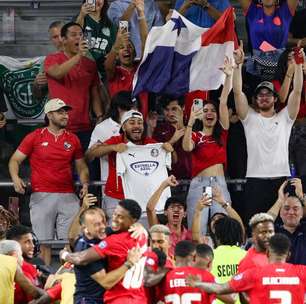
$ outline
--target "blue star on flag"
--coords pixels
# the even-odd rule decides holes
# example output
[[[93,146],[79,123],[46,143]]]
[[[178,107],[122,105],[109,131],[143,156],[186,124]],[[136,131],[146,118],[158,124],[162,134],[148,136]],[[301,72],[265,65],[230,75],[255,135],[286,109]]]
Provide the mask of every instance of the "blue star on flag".
[[[180,16],[177,18],[171,18],[171,20],[175,23],[173,28],[172,31],[176,30],[177,28],[178,32],[178,37],[180,34],[181,30],[183,27],[187,28],[183,21],[181,17]]]

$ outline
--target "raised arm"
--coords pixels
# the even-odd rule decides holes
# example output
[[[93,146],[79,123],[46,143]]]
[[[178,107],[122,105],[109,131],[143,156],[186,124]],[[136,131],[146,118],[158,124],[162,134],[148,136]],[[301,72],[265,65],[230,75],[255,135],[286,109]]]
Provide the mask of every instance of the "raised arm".
[[[192,106],[189,120],[187,126],[185,130],[184,136],[182,142],[182,146],[185,151],[190,152],[194,149],[195,145],[192,139],[192,129],[196,119],[201,119],[202,121],[203,115],[203,109],[200,109],[196,111],[194,111],[194,107]]]
[[[150,198],[147,204],[146,208],[149,226],[150,227],[154,225],[159,223],[155,210],[155,208],[164,190],[169,187],[174,187],[178,185],[178,183],[175,177],[175,176],[172,175],[162,182],[158,188],[153,194]]]
[[[201,214],[203,209],[208,207],[211,206],[211,201],[213,200],[206,195],[203,195],[198,201],[196,205],[196,206],[192,221],[192,241],[196,242],[197,243],[202,243],[201,226]]]
[[[91,9],[91,5],[85,2],[85,3],[82,4],[79,14],[76,19],[76,23],[77,23],[81,25],[81,27],[84,27],[84,20],[87,14],[88,15],[90,13]]]
[[[295,67],[295,69],[293,81],[293,89],[289,96],[288,101],[288,106],[287,104],[289,116],[292,120],[295,120],[299,111],[300,105],[301,96],[303,87],[303,69],[302,71],[303,64],[301,63],[297,64],[296,62]],[[304,58],[304,62],[305,60],[305,55],[302,48],[301,48],[300,52],[300,56]]]
[[[145,49],[145,44],[148,33],[148,28],[144,10],[144,0],[137,0],[135,1],[137,13],[138,17],[139,27],[141,43],[142,55],[143,57],[144,47]]]
[[[11,178],[14,184],[14,188],[17,193],[19,193],[24,194],[25,192],[26,185],[24,181],[19,177],[19,168],[21,164],[26,158],[27,157],[25,154],[18,150],[17,149],[10,159],[9,162],[8,167],[9,165],[9,170]]]
[[[115,70],[117,57],[120,49],[124,44],[128,43],[129,35],[129,33],[121,31],[120,32],[120,28],[117,33],[116,39],[114,44],[110,51],[107,55],[104,64],[107,79],[112,79],[115,75]]]
[[[79,52],[75,55],[63,63],[61,64],[54,64],[47,68],[46,73],[53,78],[59,80],[69,73],[71,69],[79,63],[83,55],[84,56],[85,56],[88,50],[88,46],[86,41],[82,39],[79,43]]]
[[[298,0],[287,0],[287,3],[289,7],[292,14],[294,15],[295,12],[298,4]]]
[[[290,88],[294,74],[295,70],[295,67],[293,57],[293,52],[292,52],[288,54],[288,66],[286,74],[281,85],[281,87],[278,93],[279,97],[279,101],[282,103],[286,103],[288,95],[289,95]]]
[[[246,97],[242,90],[242,67],[244,60],[243,43],[242,45],[242,41],[239,49],[235,50],[234,53],[234,57],[235,63],[237,67],[234,69],[233,76],[233,90],[235,102],[236,112],[241,120],[244,120],[248,114],[249,108],[248,102]]]
[[[227,103],[229,94],[232,89],[233,66],[233,62],[226,56],[225,60],[224,61],[224,66],[220,69],[224,72],[225,76],[225,80],[223,86],[223,87],[220,98],[219,111],[220,122],[223,128],[223,129],[228,130],[229,128],[230,123],[229,118],[229,112]]]
[[[93,146],[86,152],[87,156],[87,158],[91,160],[95,158],[110,154],[110,153],[115,152],[116,152],[120,153],[126,151],[127,147],[127,145],[123,143],[119,143],[121,144],[111,144],[113,145],[105,144],[97,144]]]
[[[278,197],[276,201],[273,205],[267,212],[269,214],[273,217],[274,221],[275,221],[279,214],[281,207],[285,200],[288,195],[284,193],[284,189],[288,182],[287,180],[283,182],[278,191]]]

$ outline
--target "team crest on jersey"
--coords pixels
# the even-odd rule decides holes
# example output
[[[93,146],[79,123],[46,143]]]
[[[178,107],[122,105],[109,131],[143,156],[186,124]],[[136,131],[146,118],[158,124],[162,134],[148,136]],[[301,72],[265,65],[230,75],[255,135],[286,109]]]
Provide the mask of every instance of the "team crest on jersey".
[[[159,150],[155,148],[154,147],[151,151],[151,156],[154,157],[158,157],[159,155]]]
[[[107,27],[103,27],[102,29],[102,33],[106,36],[110,36],[110,29]]]
[[[68,142],[65,141],[64,144],[64,149],[68,151],[69,150],[71,149],[72,145]]]
[[[102,241],[98,244],[99,248],[103,249],[107,247],[107,243],[104,241]]]
[[[46,146],[44,147],[48,146],[48,142],[42,142],[41,146]]]
[[[149,176],[150,175],[158,168],[159,164],[158,162],[154,161],[139,161],[141,162],[137,162],[130,164],[130,167],[137,173],[145,176]]]

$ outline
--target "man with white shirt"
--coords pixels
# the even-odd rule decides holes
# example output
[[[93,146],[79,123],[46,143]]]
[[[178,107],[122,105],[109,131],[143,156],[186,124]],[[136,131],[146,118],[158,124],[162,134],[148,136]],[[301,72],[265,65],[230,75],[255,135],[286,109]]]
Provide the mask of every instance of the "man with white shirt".
[[[121,178],[117,176],[116,165],[116,154],[125,152],[128,148],[128,143],[130,142],[136,145],[144,145],[156,143],[153,139],[145,136],[143,117],[141,113],[135,110],[131,110],[123,114],[121,121],[120,135],[112,137],[100,144],[93,147],[91,153],[92,157],[99,157],[108,155],[109,172],[105,188],[104,202],[106,214],[110,218],[119,201],[125,198]],[[166,151],[172,152],[173,148],[169,143],[163,143],[162,146]]]
[[[275,105],[277,98],[277,94],[272,83],[265,81],[259,84],[255,90],[253,100],[256,111],[249,106],[246,96],[242,91],[242,79],[241,72],[244,59],[244,54],[241,48],[234,52],[235,63],[239,66],[234,70],[233,79],[233,89],[236,107],[236,111],[243,125],[245,133],[247,144],[248,159],[247,164],[247,181],[245,191],[246,196],[245,205],[245,222],[253,215],[263,210],[268,210],[276,199],[277,195],[278,189],[286,177],[290,175],[288,151],[288,146],[291,129],[297,116],[299,110],[303,81],[303,77],[302,64],[295,64],[295,70],[293,82],[293,89],[288,98],[288,103],[286,107],[276,114]]]
[[[92,153],[97,144],[104,142],[113,136],[116,136],[120,134],[119,131],[121,126],[120,122],[123,114],[127,111],[131,110],[135,105],[132,101],[131,96],[131,92],[125,91],[121,91],[115,95],[112,99],[109,110],[104,120],[100,123],[96,125],[91,135],[91,137],[87,152],[86,153],[86,158],[91,161],[92,161],[94,157]],[[100,158],[100,166],[101,180],[103,184],[106,182],[108,175],[108,156],[104,156]],[[104,184],[102,188],[102,192],[104,193]]]

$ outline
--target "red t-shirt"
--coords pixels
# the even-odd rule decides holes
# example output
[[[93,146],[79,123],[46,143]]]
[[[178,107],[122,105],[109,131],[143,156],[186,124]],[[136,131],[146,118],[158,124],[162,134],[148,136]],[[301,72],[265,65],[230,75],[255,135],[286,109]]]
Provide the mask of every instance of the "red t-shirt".
[[[73,108],[69,113],[69,119],[67,129],[74,132],[87,131],[91,129],[90,117],[89,116],[90,92],[91,88],[100,84],[100,82],[95,61],[92,60],[86,57],[82,57],[78,64],[77,64],[60,80],[53,78],[48,74],[48,69],[52,66],[58,64],[60,65],[69,60],[70,58],[65,55],[64,52],[59,52],[48,55],[45,60],[44,65],[48,81],[49,97],[52,98],[60,98]]]
[[[24,275],[29,279],[32,284],[38,287],[41,287],[39,282],[37,270],[35,266],[25,261],[23,261],[23,263],[21,267],[22,270]],[[33,298],[25,293],[21,287],[16,282],[15,286],[14,303],[18,304],[22,303],[26,303],[32,300]]]
[[[117,176],[116,169],[116,152],[111,152],[108,156],[109,172],[105,187],[105,194],[109,196],[110,197],[117,199],[124,199],[124,194],[123,190],[121,177]],[[112,137],[103,143],[110,145],[123,143],[127,143],[128,142],[124,140],[124,136],[123,134],[121,135]],[[156,141],[151,138],[146,137],[143,141],[144,146],[145,144],[156,143]]]
[[[286,263],[270,264],[263,267],[258,267],[255,269],[251,269],[237,275],[229,282],[230,287],[236,292],[247,291],[250,297],[250,303],[257,304],[270,303],[268,304],[285,303],[304,304],[304,296],[306,285],[306,266],[288,264]]]
[[[207,168],[216,164],[223,164],[226,168],[227,156],[226,151],[228,131],[226,130],[222,130],[220,139],[222,146],[218,145],[215,140],[211,136],[207,136],[201,131],[192,133],[192,139],[195,145],[195,147],[192,153],[192,177],[196,176],[202,171]]]
[[[62,134],[57,137],[49,132],[48,128],[39,128],[27,135],[22,141],[18,148],[18,150],[29,157],[31,169],[31,183],[33,192],[69,193],[73,193],[74,191],[72,172],[72,164],[73,160],[77,160],[83,158],[83,154],[80,142],[76,135],[65,130]]]
[[[93,247],[102,258],[107,258],[108,266],[108,272],[113,270],[123,265],[127,258],[128,250],[138,245],[143,254],[147,251],[147,236],[144,235],[138,239],[132,238],[129,232],[122,232],[120,233],[116,233],[111,235]],[[136,301],[143,300],[144,304],[146,303],[145,297],[146,299],[143,283],[143,273],[146,260],[146,256],[143,256],[137,264],[127,271],[123,279],[113,287],[105,292],[104,297],[104,302],[106,303],[115,299],[128,297],[132,298]]]
[[[255,248],[250,248],[245,256],[240,262],[238,266],[238,271],[236,272],[240,273],[252,268],[261,267],[268,265],[268,258],[266,254],[266,253],[256,251]]]
[[[61,296],[62,288],[61,283],[57,283],[57,284],[50,288],[51,289],[46,290],[47,293],[51,299],[51,301],[54,301],[61,300]]]
[[[110,79],[108,79],[108,87],[111,98],[112,97],[121,91],[132,91],[133,89],[133,78],[138,66],[136,66],[131,70],[128,69],[124,67],[116,65],[115,70],[114,77]],[[146,118],[148,111],[148,94],[147,92],[143,92],[139,94],[139,97],[141,105],[141,111],[144,116],[144,120]]]
[[[172,270],[168,272],[163,282],[163,289],[162,294],[163,296],[162,301],[166,304],[181,303],[204,304],[213,303],[215,296],[214,294],[209,294],[198,288],[186,286],[186,282],[185,280],[188,275],[196,275],[201,277],[201,281],[215,283],[215,280],[212,274],[207,271],[198,268],[192,267],[177,267]]]

